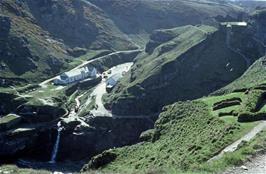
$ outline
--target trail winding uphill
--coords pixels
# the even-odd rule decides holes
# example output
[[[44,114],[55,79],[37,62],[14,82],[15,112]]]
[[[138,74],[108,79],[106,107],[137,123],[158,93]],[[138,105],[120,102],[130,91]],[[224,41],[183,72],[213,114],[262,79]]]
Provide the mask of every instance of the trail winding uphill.
[[[241,138],[225,148],[217,155],[210,159],[209,161],[217,160],[221,158],[226,152],[234,152],[237,148],[240,143],[244,141],[249,141],[253,138],[260,132],[264,129],[266,128],[266,121],[264,121],[262,122],[256,126]]]
[[[229,169],[222,174],[265,174],[266,172],[266,153],[262,154],[261,154],[252,159],[250,162],[248,162],[242,166],[238,167],[234,167]]]

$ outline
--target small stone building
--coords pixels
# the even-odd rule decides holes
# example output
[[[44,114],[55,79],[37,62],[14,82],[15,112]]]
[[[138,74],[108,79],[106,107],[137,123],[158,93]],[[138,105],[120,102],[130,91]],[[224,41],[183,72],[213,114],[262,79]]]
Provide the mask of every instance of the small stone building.
[[[107,92],[110,92],[114,87],[117,83],[119,79],[123,77],[123,75],[121,74],[115,74],[113,75],[107,79],[106,84],[106,88]]]
[[[92,67],[87,67],[88,66],[78,69],[63,73],[59,77],[54,80],[54,84],[57,85],[64,85],[68,84],[82,80],[86,79],[87,78],[96,78],[97,74],[97,72],[96,68]]]

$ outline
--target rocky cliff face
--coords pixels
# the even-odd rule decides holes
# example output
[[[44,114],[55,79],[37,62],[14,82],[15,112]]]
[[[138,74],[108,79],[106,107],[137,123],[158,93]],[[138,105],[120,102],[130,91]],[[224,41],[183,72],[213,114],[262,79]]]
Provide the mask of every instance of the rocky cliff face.
[[[39,25],[44,29],[50,33],[56,38],[60,39],[66,44],[72,47],[78,47],[98,49],[102,48],[107,49],[121,49],[119,50],[134,48],[134,47],[119,30],[108,18],[103,11],[96,7],[92,4],[85,1],[56,1],[50,0],[40,1],[28,0],[27,3],[31,12]],[[111,30],[107,29],[111,27]],[[113,40],[111,44],[110,40]]]
[[[130,145],[140,141],[139,137],[142,132],[153,127],[154,120],[146,119],[113,119],[109,117],[101,117],[97,118],[90,118],[87,121],[88,124],[81,123],[80,121],[67,121],[65,120],[61,121],[63,129],[61,133],[57,161],[65,161],[69,160],[74,161],[87,159],[107,149]],[[1,129],[0,138],[0,142],[1,148],[0,152],[1,162],[13,161],[19,158],[28,158],[43,161],[49,161],[52,153],[53,148],[57,135],[57,129],[56,124],[59,120],[52,119],[52,121],[45,120],[45,122],[37,122],[33,117],[29,123],[29,116],[18,116],[22,118],[15,123],[15,119],[9,119],[9,125],[11,125],[11,121],[14,120],[12,125],[3,130]],[[0,123],[0,128],[5,128],[1,125]],[[35,124],[28,124],[33,123]]]
[[[1,17],[1,22],[0,33],[1,37],[0,46],[0,54],[1,78],[17,78],[17,77],[31,81],[35,81],[33,77],[40,76],[41,78],[45,78],[66,68],[66,61],[69,61],[70,57],[66,54],[65,47],[58,42],[51,43],[52,39],[47,32],[43,30],[39,27],[31,14],[27,9],[26,2],[22,1],[15,1],[9,0],[7,1],[1,1],[0,3],[1,7],[0,11]],[[55,60],[51,64],[50,60]]]
[[[266,43],[266,31],[265,27],[266,17],[266,8],[263,9],[255,11],[252,15],[252,21],[255,27],[256,37],[262,42]]]
[[[109,117],[98,117],[94,118],[90,118],[87,120],[88,126],[75,121],[71,122],[62,122],[65,129],[62,134],[61,139],[61,144],[59,148],[58,159],[63,161],[68,160],[76,160],[89,159],[93,156],[107,149],[119,147],[134,144],[140,141],[139,137],[142,132],[153,127],[154,121],[150,119],[113,119]]]

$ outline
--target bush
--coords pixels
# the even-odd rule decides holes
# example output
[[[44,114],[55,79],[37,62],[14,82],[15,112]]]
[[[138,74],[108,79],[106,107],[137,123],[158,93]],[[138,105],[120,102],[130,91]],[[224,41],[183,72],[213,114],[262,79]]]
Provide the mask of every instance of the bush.
[[[247,93],[247,97],[245,99],[242,104],[242,111],[245,112],[254,112],[258,111],[258,110],[260,107],[264,99],[266,93],[264,91],[260,90],[252,90]]]

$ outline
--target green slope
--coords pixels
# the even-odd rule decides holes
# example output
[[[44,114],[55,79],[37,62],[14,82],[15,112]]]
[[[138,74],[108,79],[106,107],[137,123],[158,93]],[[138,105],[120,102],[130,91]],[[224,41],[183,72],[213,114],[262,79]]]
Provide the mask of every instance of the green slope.
[[[102,11],[92,5],[82,1],[54,1],[50,0],[46,1],[36,1],[28,0],[22,1],[6,0],[0,2],[0,37],[0,78],[9,79],[12,85],[16,85],[18,81],[23,82],[37,82],[46,79],[70,68],[74,65],[78,58],[72,57],[73,50],[78,50],[80,47],[89,54],[95,50],[117,50],[136,49],[137,47],[115,26],[111,20],[106,17]],[[90,57],[86,55],[87,59]]]
[[[179,100],[195,99],[209,94],[232,82],[244,73],[246,69],[246,62],[243,57],[229,49],[226,44],[226,33],[221,29],[218,30],[212,27],[206,26],[186,26],[183,27],[165,30],[160,30],[153,33],[149,42],[146,46],[146,52],[137,58],[129,74],[117,86],[108,97],[107,103],[112,109],[113,113],[120,115],[128,115],[149,114],[159,112],[164,105],[173,103]],[[233,47],[240,50],[247,55],[251,62],[258,58],[260,46],[254,47],[252,51],[247,51],[251,48],[243,45],[248,39],[251,44],[256,45],[249,33],[250,28],[244,29],[236,30],[232,38]]]
[[[135,42],[144,47],[149,35],[154,29],[175,27],[180,25],[204,23],[209,21],[214,25],[216,16],[224,17],[228,14],[231,18],[236,18],[242,9],[226,4],[223,5],[211,2],[173,1],[168,3],[156,1],[118,1],[114,0],[108,1],[81,0],[73,1],[69,0],[63,1],[58,1],[48,0],[44,1],[26,0],[22,1],[10,0],[0,1],[1,8],[0,11],[1,25],[0,34],[1,38],[0,43],[0,64],[1,78],[11,78],[12,85],[15,85],[19,82],[37,82],[52,76],[68,69],[79,61],[78,58],[74,59],[73,57],[75,50],[83,50],[82,54],[94,52],[96,50],[120,50],[135,49],[138,47],[132,42]]]
[[[212,113],[212,104],[218,101],[231,98],[233,96],[230,95],[226,96],[209,99],[208,98],[196,101],[180,102],[165,107],[159,117],[155,124],[155,128],[151,132],[144,142],[134,145],[126,147],[109,150],[93,158],[88,165],[84,167],[84,170],[95,169],[108,173],[110,172],[125,173],[144,173],[150,171],[156,171],[159,173],[169,173],[173,168],[173,171],[191,170],[195,170],[209,159],[220,151],[224,147],[240,137],[244,133],[251,129],[256,123],[238,123],[236,119],[232,116],[223,118],[220,118]]]
[[[111,18],[121,31],[125,33],[130,37],[136,42],[144,46],[148,38],[148,35],[154,31],[154,30],[163,28],[164,29],[187,25],[192,24],[215,24],[215,19],[218,15],[220,19],[224,17],[224,18],[229,17],[230,19],[237,18],[242,9],[238,7],[228,4],[221,4],[216,2],[210,1],[190,1],[186,0],[164,1],[136,0],[133,1],[129,0],[122,0],[124,1],[116,0],[86,0],[96,5],[100,8],[104,10],[107,15]]]

